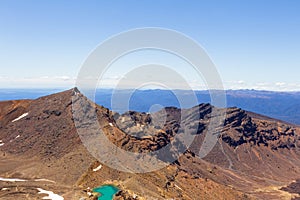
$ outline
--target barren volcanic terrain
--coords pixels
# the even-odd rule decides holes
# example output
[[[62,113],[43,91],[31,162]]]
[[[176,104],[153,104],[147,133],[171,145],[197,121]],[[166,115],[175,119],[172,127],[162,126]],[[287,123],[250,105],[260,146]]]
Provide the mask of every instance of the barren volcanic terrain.
[[[35,100],[25,100],[0,102],[0,199],[8,200],[13,199],[40,199],[51,195],[61,199],[72,200],[97,199],[97,194],[89,193],[89,188],[94,188],[106,184],[114,184],[121,190],[116,194],[115,199],[223,199],[295,199],[300,197],[299,185],[300,175],[300,127],[236,108],[220,109],[214,107],[209,104],[201,104],[192,108],[183,110],[173,107],[166,108],[153,114],[130,111],[122,114],[113,112],[102,106],[97,105],[90,101],[75,88],[67,91],[39,98]],[[179,158],[163,168],[152,172],[140,173],[125,172],[109,167],[103,162],[94,158],[83,144],[82,139],[92,143],[97,143],[98,130],[90,128],[91,124],[82,120],[87,117],[95,119],[108,139],[118,147],[126,151],[144,153],[160,150],[171,142],[176,142],[176,135],[181,133],[183,127],[194,130],[194,142],[183,153]],[[209,131],[215,131],[219,133],[217,143],[209,154],[200,159],[200,147]],[[215,130],[209,130],[209,123],[223,113],[227,114],[224,122],[216,125]],[[87,138],[78,136],[77,130],[86,133]],[[139,164],[139,159],[135,162],[128,163],[128,167]],[[166,116],[165,121],[159,121],[162,116]],[[169,149],[172,156],[176,149]],[[155,155],[159,158],[165,155]],[[77,109],[82,112],[75,113]]]

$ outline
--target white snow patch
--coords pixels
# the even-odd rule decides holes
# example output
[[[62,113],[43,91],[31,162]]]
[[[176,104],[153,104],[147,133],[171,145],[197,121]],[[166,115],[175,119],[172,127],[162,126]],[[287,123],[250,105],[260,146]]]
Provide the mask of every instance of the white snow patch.
[[[19,179],[7,178],[1,178],[0,176],[0,181],[13,182],[22,182],[27,181],[23,179]]]
[[[108,124],[112,127],[113,127],[113,124],[111,123]]]
[[[99,171],[102,167],[102,165],[99,165],[97,168],[93,169],[94,172]]]
[[[40,182],[49,182],[54,183],[56,182],[48,179],[36,179],[33,181]]]
[[[19,134],[18,137],[17,135],[15,139],[19,138],[20,136]]]
[[[87,192],[87,194],[90,198],[92,195],[92,193],[91,192]]]
[[[9,189],[10,188],[2,188],[1,191],[5,191]]]
[[[181,190],[183,189],[178,186],[179,185],[174,184],[175,186],[176,187]]]
[[[36,189],[40,192],[37,194],[45,194],[49,195],[47,197],[43,197],[42,199],[57,200],[63,200],[65,199],[61,196],[52,192],[53,191],[47,191],[40,188],[38,188]]]
[[[11,121],[14,122],[15,122],[27,116],[28,114],[29,113],[25,113],[23,114],[17,118]]]
[[[1,139],[0,142],[0,147],[4,145],[3,141]]]

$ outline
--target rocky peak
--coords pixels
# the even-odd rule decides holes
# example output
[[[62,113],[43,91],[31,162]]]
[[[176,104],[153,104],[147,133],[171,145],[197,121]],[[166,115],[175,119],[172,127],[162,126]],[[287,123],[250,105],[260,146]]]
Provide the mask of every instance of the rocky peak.
[[[259,146],[261,145],[269,147],[274,150],[276,150],[280,148],[284,148],[288,149],[296,147],[299,140],[299,135],[296,134],[298,128],[285,124],[277,120],[268,118],[266,116],[266,120],[260,119],[254,119],[245,111],[238,108],[228,108],[227,111],[227,117],[226,117],[224,130],[221,137],[224,142],[235,148],[240,145],[245,144],[255,145]]]

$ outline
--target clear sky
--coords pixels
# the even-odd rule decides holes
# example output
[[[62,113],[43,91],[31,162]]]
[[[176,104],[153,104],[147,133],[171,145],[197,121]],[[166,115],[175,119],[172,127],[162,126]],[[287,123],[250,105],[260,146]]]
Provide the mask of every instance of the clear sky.
[[[173,29],[189,36],[202,45],[217,66],[226,88],[231,89],[248,88],[274,90],[300,90],[300,1],[294,0],[246,0],[242,1],[222,0],[218,1],[210,0],[204,1],[196,0],[192,1],[176,0],[150,0],[74,1],[2,0],[0,4],[0,87],[71,87],[77,75],[82,64],[92,50],[100,43],[109,37],[120,32],[135,28],[148,27],[159,27]]]

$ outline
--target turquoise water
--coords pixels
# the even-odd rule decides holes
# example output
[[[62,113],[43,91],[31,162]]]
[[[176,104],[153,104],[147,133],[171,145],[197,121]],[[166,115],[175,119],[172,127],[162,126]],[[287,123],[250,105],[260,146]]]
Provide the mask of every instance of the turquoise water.
[[[114,195],[120,190],[116,187],[112,185],[103,185],[103,186],[96,188],[93,189],[93,192],[96,192],[101,194],[102,195],[98,197],[98,200],[113,200]]]

